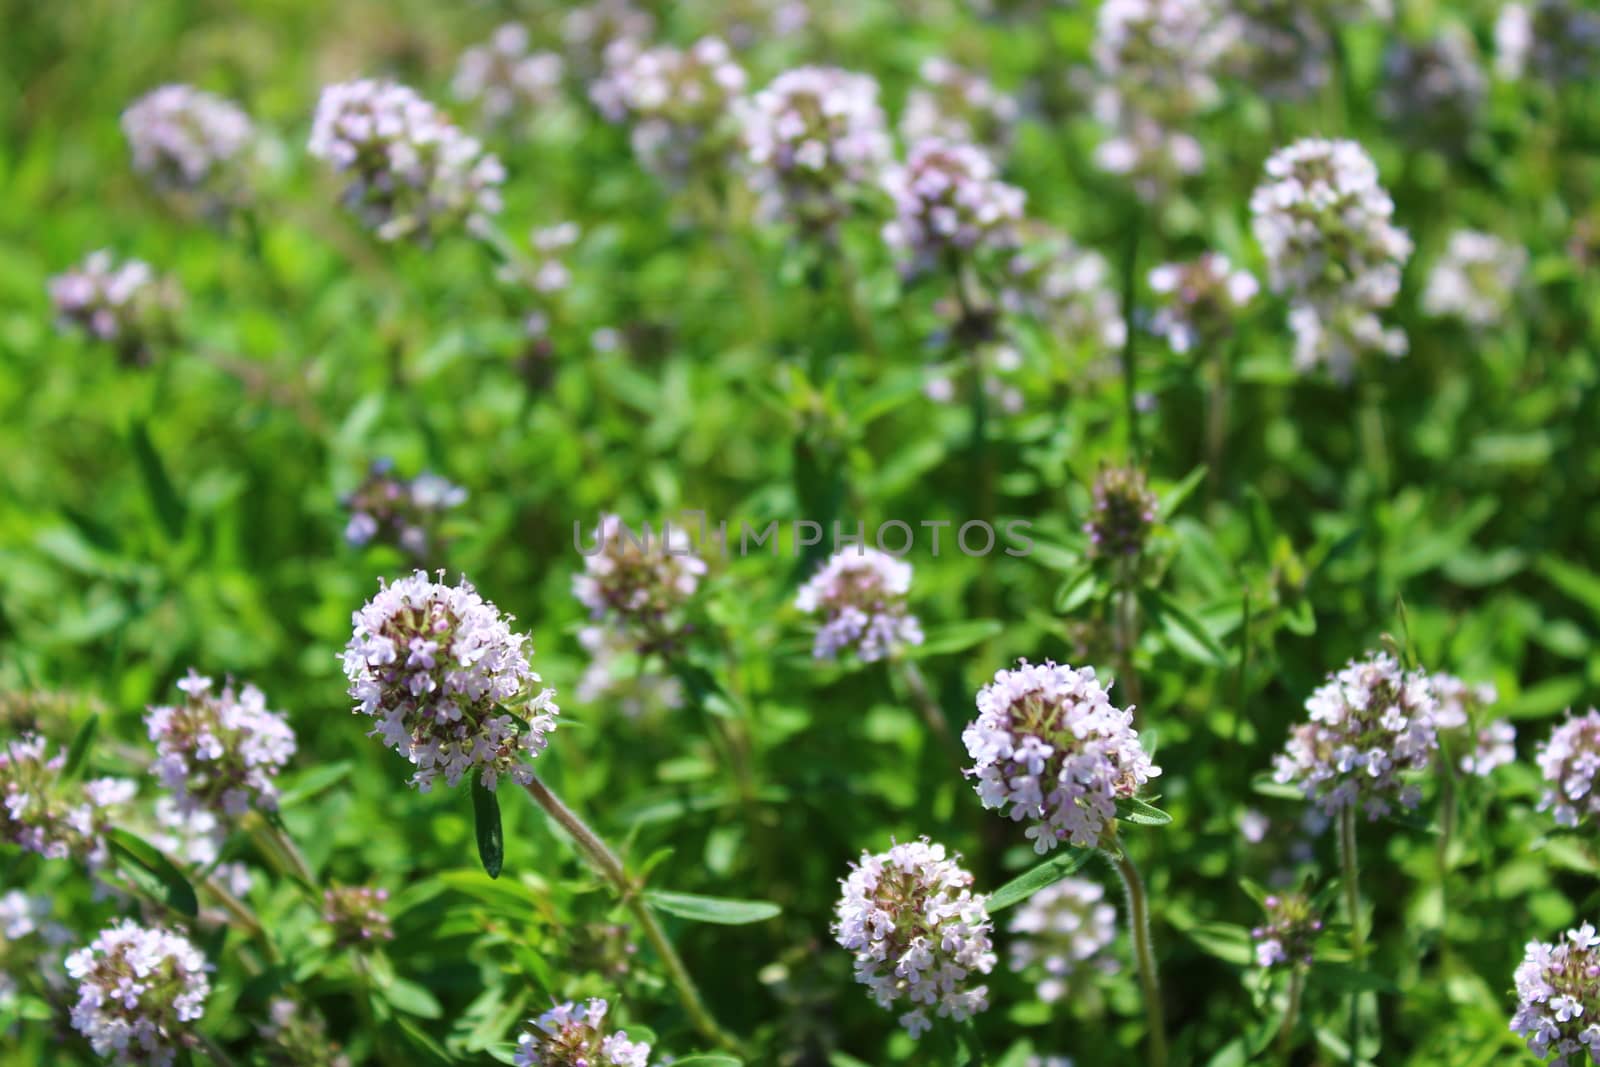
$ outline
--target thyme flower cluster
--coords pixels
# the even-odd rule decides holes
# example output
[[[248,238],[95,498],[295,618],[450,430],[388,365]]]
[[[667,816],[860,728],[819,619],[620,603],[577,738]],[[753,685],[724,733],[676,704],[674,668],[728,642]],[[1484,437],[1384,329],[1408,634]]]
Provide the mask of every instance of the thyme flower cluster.
[[[134,258],[118,262],[108,249],[90,253],[79,266],[49,279],[49,293],[58,326],[65,331],[78,330],[95,340],[113,345],[126,362],[147,362],[156,344],[172,336],[172,316],[180,299],[175,284],[158,276],[150,265]]]
[[[452,93],[457,100],[477,105],[485,122],[494,125],[507,125],[520,118],[554,106],[560,99],[565,68],[563,58],[556,52],[530,50],[530,34],[526,27],[517,23],[506,23],[497,28],[485,43],[466,49],[460,57],[451,83]]]
[[[891,655],[902,646],[922,644],[923,634],[918,618],[908,613],[907,600],[912,579],[911,564],[881,551],[864,548],[858,552],[846,549],[834,554],[799,590],[795,603],[798,610],[824,617],[813,644],[813,654],[816,659],[834,660],[843,652],[853,650],[863,662],[873,662]]]
[[[1141,746],[1130,709],[1117,709],[1090,667],[1078,669],[1048,661],[1035,665],[1022,660],[1016,669],[1001,669],[977,695],[978,717],[965,728],[962,739],[974,763],[965,773],[976,780],[975,786],[984,806],[1031,824],[1025,835],[1041,855],[1066,842],[1079,847],[1098,847],[1113,834],[1117,800],[1135,796],[1143,785],[1162,773]]]
[[[1600,813],[1600,793],[1595,790],[1595,777],[1600,768],[1600,713],[1591,708],[1584,716],[1569,716],[1537,750],[1536,760],[1547,787],[1539,803],[1539,811],[1552,811],[1556,822],[1563,826],[1576,826],[1586,818]]]
[[[883,231],[886,243],[908,261],[909,269],[918,270],[941,264],[950,256],[1006,247],[1016,242],[1016,226],[1021,222],[1026,195],[1018,188],[1000,180],[995,165],[983,151],[975,146],[930,139],[914,144],[905,163],[886,170],[883,183],[894,202],[896,217]]]
[[[342,657],[351,697],[357,701],[356,712],[377,720],[369,736],[380,736],[387,746],[406,756],[417,769],[410,783],[425,792],[441,774],[452,787],[469,773],[477,774],[482,785],[493,790],[503,774],[522,785],[532,780],[530,761],[545,749],[558,713],[551,690],[538,688],[541,680],[529,665],[526,636],[512,633],[508,617],[483,598],[465,578],[454,587],[430,580],[423,571],[390,583],[353,615],[353,634]]]
[[[255,137],[251,118],[237,105],[218,96],[186,85],[166,85],[143,95],[123,112],[120,125],[129,143],[135,171],[147,177],[158,189],[185,192],[205,189],[226,196],[239,176],[232,172]]]
[[[1034,318],[1053,335],[1072,346],[1085,345],[1096,351],[1109,351],[1122,347],[1128,334],[1110,265],[1102,254],[1079,245],[1065,233],[1034,224],[1023,229],[1021,244],[1006,266],[1000,304],[1009,312]]]
[[[1165,340],[1174,353],[1186,354],[1229,334],[1235,321],[1259,292],[1259,282],[1247,271],[1234,269],[1227,258],[1219,253],[1208,252],[1191,261],[1162,264],[1149,272],[1148,284],[1158,298],[1159,305],[1150,323],[1151,331]]]
[[[153,769],[184,812],[203,810],[234,817],[253,809],[276,810],[278,794],[275,778],[296,751],[295,735],[284,716],[267,708],[264,694],[252,684],[236,691],[230,682],[213,695],[213,681],[192,670],[177,685],[186,697],[180,705],[149,707],[145,719],[149,739],[155,744],[158,757]]]
[[[666,46],[640,49],[631,41],[618,41],[608,48],[606,74],[591,87],[591,97],[608,121],[631,123],[631,143],[642,164],[657,175],[682,178],[700,166],[715,165],[730,144],[729,125],[734,101],[744,92],[747,76],[723,40],[706,36],[685,50]]]
[[[1091,556],[1117,561],[1136,558],[1142,551],[1158,515],[1159,500],[1149,488],[1144,471],[1134,467],[1105,467],[1098,473],[1092,489],[1092,511],[1083,528],[1089,539]]]
[[[381,240],[428,239],[462,222],[475,229],[499,212],[505,170],[497,157],[454,125],[439,109],[409,88],[390,81],[363,79],[325,86],[319,99],[307,150],[346,179],[343,200]]]
[[[1571,1057],[1600,1063],[1600,950],[1600,933],[1587,921],[1579,927],[1566,931],[1558,944],[1530,941],[1513,978],[1519,1002],[1510,1022],[1511,1030],[1526,1040],[1529,1050],[1541,1059],[1554,1055],[1556,1067],[1575,1066]]]
[[[558,1004],[531,1021],[519,1038],[513,1061],[516,1067],[648,1067],[651,1045],[630,1040],[624,1030],[607,1031],[604,1022],[610,1006],[604,999],[592,998],[582,1005],[569,1002]]]
[[[1011,971],[1035,977],[1037,998],[1046,1003],[1057,1003],[1068,996],[1074,978],[1087,972],[1115,973],[1119,962],[1108,952],[1117,935],[1117,914],[1100,883],[1080,878],[1065,878],[1035,893],[1019,906],[1007,929],[1012,936],[1008,960]]]
[[[64,750],[48,756],[48,742],[36,735],[26,735],[8,742],[0,752],[0,838],[49,859],[83,859],[92,870],[101,867],[109,858],[105,836],[114,825],[121,808],[131,802],[138,788],[130,780],[106,777],[79,782],[66,777],[67,754]]]
[[[855,975],[881,1007],[909,1006],[898,1021],[915,1038],[931,1027],[930,1007],[938,1017],[963,1021],[987,1008],[987,986],[970,984],[973,976],[990,973],[996,961],[990,938],[992,927],[984,896],[972,894],[973,876],[959,865],[959,856],[947,856],[945,848],[924,838],[875,855],[865,852],[844,881],[833,930],[839,944],[856,955]]]
[[[353,546],[363,546],[375,541],[394,544],[419,561],[426,558],[435,542],[444,513],[461,505],[468,497],[467,491],[435,473],[423,472],[408,480],[393,474],[393,464],[387,460],[373,462],[366,478],[342,500],[350,515],[345,528],[345,540]]]
[[[1456,230],[1450,237],[1444,253],[1431,269],[1421,300],[1422,308],[1427,314],[1438,317],[1453,317],[1476,329],[1491,327],[1502,321],[1514,301],[1528,264],[1527,250],[1490,234],[1468,230]]]
[[[929,57],[920,66],[918,84],[908,93],[899,124],[900,137],[909,146],[928,139],[977,145],[993,152],[1003,151],[1011,143],[1020,110],[1014,98],[1002,92],[980,74],[939,57]]]
[[[647,525],[636,535],[617,515],[603,515],[595,535],[596,547],[585,559],[585,570],[573,577],[573,592],[593,618],[649,638],[662,638],[675,629],[678,614],[695,592],[707,568],[705,561],[694,553],[686,531],[664,524],[660,531],[652,531]]]
[[[785,71],[739,107],[749,179],[769,219],[788,219],[803,227],[827,226],[846,212],[849,204],[879,179],[890,158],[892,147],[878,99],[878,84],[872,77],[833,68],[809,66]]]
[[[71,1023],[99,1055],[121,1063],[164,1067],[173,1063],[178,1051],[189,1046],[193,1024],[202,1017],[210,989],[208,974],[212,967],[185,935],[159,927],[146,928],[131,920],[122,920],[103,930],[89,945],[69,955],[65,963],[66,971],[77,983],[77,999],[71,1010]]]
[[[1251,936],[1255,943],[1256,964],[1264,969],[1310,965],[1313,959],[1315,941],[1323,928],[1323,921],[1308,898],[1302,892],[1267,896],[1263,902],[1267,917],[1263,924],[1252,929]]]
[[[1380,653],[1348,663],[1305,701],[1310,720],[1293,728],[1284,752],[1275,758],[1273,778],[1279,783],[1297,786],[1329,816],[1360,805],[1373,820],[1389,812],[1396,801],[1406,808],[1416,807],[1420,791],[1408,781],[1409,773],[1428,769],[1438,747],[1436,717],[1438,702],[1430,677],[1422,671],[1404,671],[1391,655]]]
[[[1436,673],[1431,680],[1439,704],[1435,719],[1442,747],[1451,752],[1470,743],[1473,751],[1462,753],[1457,764],[1464,773],[1486,778],[1496,769],[1515,760],[1516,727],[1507,719],[1485,722],[1486,712],[1498,702],[1498,694],[1494,686],[1489,684],[1469,685],[1460,679],[1444,673]]]
[[[386,889],[366,886],[337,886],[323,890],[323,919],[333,932],[335,943],[342,947],[359,947],[373,942],[388,941],[394,938],[392,924],[386,910],[389,894]]]
[[[1376,166],[1361,146],[1352,141],[1309,138],[1280,149],[1267,160],[1264,179],[1251,196],[1252,229],[1266,256],[1270,286],[1290,299],[1290,325],[1296,339],[1295,362],[1304,371],[1324,363],[1338,381],[1350,380],[1358,354],[1375,350],[1396,358],[1408,349],[1403,331],[1385,328],[1376,314],[1392,305],[1399,290],[1401,269],[1413,250],[1409,236],[1392,224],[1393,202],[1379,184]]]

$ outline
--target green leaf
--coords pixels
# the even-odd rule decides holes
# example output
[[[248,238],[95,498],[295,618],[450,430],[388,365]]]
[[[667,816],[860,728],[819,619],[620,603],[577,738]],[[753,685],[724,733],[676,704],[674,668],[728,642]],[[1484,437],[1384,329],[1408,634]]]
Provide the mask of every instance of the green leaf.
[[[1061,582],[1055,595],[1054,607],[1057,614],[1069,614],[1076,610],[1093,597],[1097,585],[1095,572],[1092,564],[1085,563]]]
[[[170,540],[177,540],[182,534],[186,516],[186,509],[168,474],[165,465],[150,439],[145,423],[140,421],[134,423],[130,431],[130,445],[153,510]]]
[[[87,759],[99,730],[100,718],[98,714],[91,714],[78,731],[68,749],[66,762],[61,775],[67,779],[75,779],[81,776],[87,765]]]
[[[279,810],[285,810],[322,793],[349,776],[353,766],[352,762],[347,760],[318,766],[295,777],[292,785],[285,786],[279,801]]]
[[[1208,472],[1207,466],[1203,464],[1193,470],[1164,494],[1160,497],[1157,514],[1158,520],[1164,522],[1170,519],[1203,482]]]
[[[189,918],[198,916],[198,903],[194,889],[184,874],[153,846],[139,837],[121,829],[111,829],[107,835],[110,848],[119,861],[118,870],[140,891]]]
[[[1378,972],[1362,969],[1348,963],[1322,961],[1314,965],[1311,971],[1311,980],[1313,984],[1342,993],[1395,993],[1399,988],[1388,978]]]
[[[472,782],[472,794],[478,852],[484,869],[490,878],[498,878],[503,867],[504,855],[504,844],[501,814],[496,793],[482,785],[478,777],[474,776]]]
[[[1137,797],[1121,798],[1116,803],[1118,818],[1137,825],[1162,826],[1170,824],[1173,820],[1170,814]]]
[[[1226,660],[1225,652],[1205,627],[1186,610],[1165,594],[1154,589],[1140,593],[1140,600],[1146,611],[1158,622],[1174,650],[1187,658],[1208,666],[1221,666]]]
[[[1035,893],[1063,879],[1081,868],[1092,854],[1091,850],[1063,846],[1064,852],[1039,864],[1006,884],[988,897],[988,909],[991,914],[1026,900]]]
[[[1200,922],[1181,930],[1184,934],[1208,955],[1237,966],[1250,966],[1254,960],[1254,943],[1247,928],[1240,925],[1221,922]]]
[[[963,651],[979,644],[1001,633],[1004,627],[1000,621],[991,619],[977,619],[931,628],[927,633],[923,644],[906,649],[903,654],[908,658],[917,659]]]
[[[675,1067],[743,1067],[743,1061],[731,1056],[720,1054],[696,1054],[684,1058],[673,1060]]]
[[[644,894],[646,900],[658,910],[693,921],[721,925],[743,925],[765,921],[780,915],[782,909],[777,905],[766,901],[723,898],[654,890],[647,890]]]
[[[1593,614],[1600,617],[1600,577],[1586,569],[1552,556],[1543,556],[1536,563],[1535,570],[1564,594],[1582,604]]]
[[[444,1014],[442,1006],[435,996],[420,984],[394,975],[382,990],[385,999],[400,1012],[428,1019],[438,1019]]]
[[[1304,802],[1305,792],[1298,787],[1285,783],[1279,783],[1272,778],[1271,772],[1260,772],[1251,779],[1251,788],[1256,794],[1269,797],[1299,801]]]
[[[830,1055],[829,1060],[830,1067],[870,1067],[870,1065],[854,1057],[842,1052],[835,1052]]]

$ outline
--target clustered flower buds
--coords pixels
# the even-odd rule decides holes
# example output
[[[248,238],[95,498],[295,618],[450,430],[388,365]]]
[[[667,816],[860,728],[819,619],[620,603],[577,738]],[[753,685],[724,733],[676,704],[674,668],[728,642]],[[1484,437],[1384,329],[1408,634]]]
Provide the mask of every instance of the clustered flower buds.
[[[50,278],[49,293],[59,329],[78,329],[91,338],[114,346],[125,363],[147,363],[160,343],[171,339],[174,333],[172,318],[179,300],[177,287],[169,280],[158,277],[150,265],[134,258],[118,263],[107,249],[92,252],[78,267]]]
[[[882,182],[895,203],[896,219],[884,227],[885,243],[909,261],[909,269],[918,270],[942,264],[950,256],[1009,246],[1016,242],[1016,226],[1021,222],[1025,200],[1023,191],[1000,180],[993,162],[975,146],[930,139],[914,144],[904,165],[890,167]]]
[[[342,500],[351,513],[345,529],[345,538],[351,545],[360,546],[377,541],[396,545],[419,561],[425,559],[433,546],[443,513],[459,506],[468,498],[466,490],[435,474],[424,472],[411,479],[403,479],[395,475],[391,461],[381,460],[373,463],[365,480]]]
[[[1564,1067],[1572,1062],[1568,1057],[1587,1057],[1589,1062],[1600,1062],[1600,951],[1600,933],[1588,922],[1565,933],[1559,945],[1530,941],[1514,977],[1519,1003],[1511,1019],[1510,1030],[1526,1039],[1529,1050],[1540,1058],[1556,1055],[1555,1067]]]
[[[1113,836],[1117,800],[1135,796],[1143,785],[1161,773],[1141,746],[1130,709],[1115,708],[1092,668],[1076,669],[1049,661],[1039,665],[1021,661],[1015,670],[1002,669],[977,695],[978,716],[963,732],[963,742],[975,765],[965,773],[977,779],[976,787],[984,806],[1009,815],[1015,821],[1029,820],[1034,824],[1025,832],[1041,855],[1066,842],[1079,847],[1098,847]]]
[[[347,180],[342,199],[385,242],[414,237],[426,240],[461,222],[476,229],[501,210],[500,186],[506,173],[498,158],[450,122],[442,112],[411,89],[393,82],[365,79],[326,86],[319,101],[308,146],[311,156],[323,160]]]
[[[945,848],[924,838],[875,855],[865,852],[844,881],[833,930],[838,943],[856,955],[855,975],[881,1007],[892,1010],[898,1001],[911,1006],[898,1020],[914,1038],[931,1028],[930,1007],[938,1017],[963,1021],[987,1008],[987,986],[969,984],[974,975],[989,974],[997,960],[991,942],[992,925],[983,896],[972,894],[973,876],[959,865],[959,855],[947,857]]]
[[[184,935],[159,927],[144,928],[131,920],[122,920],[103,930],[89,945],[68,956],[65,970],[78,984],[77,999],[71,1011],[72,1026],[87,1039],[96,1053],[119,1063],[164,1067],[173,1063],[179,1050],[190,1046],[192,1025],[201,1018],[211,989],[207,974],[212,968]]]
[[[1185,354],[1228,335],[1240,313],[1253,300],[1259,289],[1255,276],[1246,271],[1233,269],[1228,259],[1219,253],[1208,252],[1191,261],[1163,264],[1151,270],[1148,278],[1149,286],[1159,299],[1159,306],[1151,321],[1152,332],[1165,339],[1175,353]]]
[[[872,77],[831,68],[803,67],[782,73],[768,86],[741,104],[741,120],[750,180],[770,218],[787,217],[803,227],[824,227],[846,213],[848,203],[878,179],[890,159],[891,145],[878,99],[878,85]]]
[[[1003,151],[1010,143],[1020,111],[1015,99],[999,91],[984,76],[938,57],[931,57],[922,63],[919,73],[919,84],[909,92],[899,125],[901,137],[908,146],[927,139],[978,145],[992,151]]]
[[[595,535],[596,545],[586,554],[584,571],[573,578],[573,593],[596,621],[603,621],[650,640],[663,640],[676,632],[678,615],[695,592],[708,566],[694,553],[686,531],[665,524],[656,532],[646,524],[637,536],[616,514],[602,516]]]
[[[1111,267],[1100,253],[1081,247],[1065,234],[1036,225],[1025,230],[1022,245],[1010,259],[1001,296],[1002,306],[1012,313],[1029,315],[1070,346],[1086,345],[1100,353],[1121,348],[1127,337],[1119,298],[1113,287]]]
[[[1600,713],[1591,708],[1584,716],[1574,717],[1569,713],[1567,720],[1553,731],[1549,739],[1538,747],[1536,760],[1548,787],[1539,804],[1539,811],[1550,810],[1559,826],[1576,826],[1587,816],[1600,815],[1600,792],[1595,791],[1595,776],[1600,767]]]
[[[1323,921],[1308,898],[1302,892],[1267,896],[1262,902],[1266,911],[1266,921],[1252,930],[1257,965],[1265,969],[1310,965],[1313,959],[1314,944],[1323,927]]]
[[[1046,1004],[1061,1001],[1070,993],[1073,978],[1086,972],[1115,973],[1119,962],[1108,951],[1117,934],[1116,908],[1106,900],[1103,885],[1083,878],[1066,878],[1036,892],[1019,906],[1007,929],[1013,935],[1008,961],[1013,972],[1035,976],[1037,997]]]
[[[359,702],[355,711],[378,720],[372,732],[417,766],[411,784],[426,792],[441,773],[452,787],[467,773],[478,773],[481,784],[493,790],[503,774],[522,785],[533,779],[529,761],[545,749],[558,713],[552,690],[538,688],[541,679],[529,665],[525,637],[512,632],[507,617],[463,579],[456,587],[433,581],[422,571],[384,586],[353,618],[354,633],[342,658],[351,696]]]
[[[452,83],[452,92],[457,100],[477,104],[484,121],[493,125],[505,125],[554,105],[560,98],[564,68],[563,58],[556,52],[530,52],[530,35],[525,25],[506,23],[497,28],[486,43],[466,49],[459,59]]]
[[[1391,655],[1382,652],[1346,665],[1305,701],[1310,721],[1294,727],[1283,753],[1275,757],[1274,780],[1297,786],[1328,815],[1361,805],[1373,820],[1389,812],[1393,800],[1410,809],[1419,801],[1419,790],[1407,781],[1408,772],[1427,770],[1439,745],[1435,719],[1438,703],[1430,677],[1422,671],[1404,671]]]
[[[1114,133],[1095,153],[1096,162],[1108,173],[1131,175],[1141,196],[1152,200],[1178,179],[1199,172],[1205,161],[1202,147],[1189,130],[1218,95],[1213,71],[1232,43],[1231,26],[1216,0],[1106,0],[1099,9],[1093,52],[1097,85],[1091,104],[1096,118]]]
[[[718,163],[730,144],[728,131],[733,102],[745,90],[746,74],[722,39],[707,36],[685,50],[664,46],[640,50],[633,41],[617,41],[606,51],[607,73],[591,87],[591,97],[609,121],[632,123],[631,140],[635,153],[646,167],[660,176],[682,178],[699,167]]]
[[[531,1021],[519,1038],[513,1061],[516,1067],[649,1067],[650,1044],[629,1040],[626,1031],[606,1032],[604,1025],[609,1006],[605,999],[593,998],[580,1006],[571,1002],[558,1004]]]
[[[1158,515],[1159,500],[1149,488],[1144,471],[1135,467],[1104,467],[1097,476],[1092,491],[1092,511],[1083,528],[1089,539],[1091,556],[1116,561],[1136,558],[1141,552]]]
[[[1296,337],[1295,364],[1304,371],[1324,362],[1337,380],[1348,381],[1359,353],[1375,349],[1395,358],[1406,353],[1407,343],[1403,331],[1384,328],[1376,313],[1391,306],[1399,290],[1401,269],[1413,249],[1409,236],[1392,224],[1393,202],[1379,184],[1376,166],[1361,146],[1350,140],[1303,139],[1274,153],[1265,164],[1265,179],[1253,192],[1250,203],[1253,231],[1265,254],[1271,287],[1291,300],[1290,325]]]
[[[343,947],[359,947],[375,942],[392,940],[394,936],[391,921],[385,909],[390,894],[386,889],[363,886],[338,886],[323,890],[323,918],[333,932],[336,945]]]
[[[1450,236],[1445,252],[1432,268],[1422,296],[1422,308],[1428,315],[1456,317],[1471,327],[1486,328],[1495,325],[1503,319],[1512,304],[1528,263],[1527,251],[1492,235],[1468,230],[1458,230]]]
[[[0,752],[0,838],[50,859],[79,858],[93,869],[102,866],[108,858],[105,836],[112,827],[117,810],[131,801],[136,793],[136,784],[125,779],[101,778],[79,783],[65,778],[66,751],[47,757],[47,742],[34,734],[10,741]]]
[[[257,1028],[265,1050],[268,1063],[290,1067],[351,1067],[350,1058],[327,1035],[326,1020],[313,1009],[282,995],[269,1001],[267,1021]]]
[[[246,113],[230,101],[186,85],[165,85],[139,98],[122,113],[121,125],[132,152],[134,169],[148,178],[158,189],[181,192],[206,191],[224,200],[237,192],[240,177],[235,166],[254,138],[254,126]]]
[[[264,694],[251,684],[236,692],[230,683],[213,695],[213,681],[192,670],[177,685],[187,698],[181,705],[149,707],[145,719],[149,738],[156,746],[158,757],[153,768],[184,812],[203,810],[236,817],[252,809],[276,810],[278,793],[275,778],[296,750],[295,735],[284,716],[267,708]]]
[[[923,634],[918,618],[908,613],[907,600],[912,578],[911,564],[879,550],[863,548],[859,551],[843,550],[836,553],[800,588],[795,605],[800,611],[824,617],[814,641],[813,654],[816,659],[834,660],[845,650],[854,650],[862,662],[873,662],[891,655],[904,646],[922,644]]]

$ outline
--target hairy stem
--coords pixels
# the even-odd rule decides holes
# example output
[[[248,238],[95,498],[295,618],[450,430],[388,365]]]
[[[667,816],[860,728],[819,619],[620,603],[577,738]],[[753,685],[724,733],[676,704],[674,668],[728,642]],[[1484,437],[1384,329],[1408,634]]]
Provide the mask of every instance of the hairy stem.
[[[1289,1000],[1283,1022],[1278,1035],[1277,1048],[1280,1059],[1287,1065],[1294,1046],[1293,1035],[1298,1022],[1305,979],[1305,971],[1303,966],[1296,962],[1291,972],[1289,991]]]
[[[524,787],[529,795],[569,834],[596,872],[608,881],[638,923],[662,962],[692,1024],[704,1037],[725,1049],[737,1050],[737,1042],[718,1025],[706,1006],[693,979],[641,894],[643,886],[629,875],[622,860],[579,816],[553,793],[537,776]]]
[[[1107,852],[1108,857],[1122,879],[1127,896],[1129,925],[1142,987],[1149,1033],[1148,1067],[1166,1067],[1167,1057],[1164,1011],[1159,975],[1153,950],[1146,889],[1136,867],[1119,846],[1117,853]]]
[[[1365,936],[1362,926],[1356,832],[1356,814],[1354,806],[1344,806],[1339,814],[1339,845],[1343,877],[1343,887],[1351,934],[1351,948],[1354,965],[1360,970],[1364,966]],[[1349,1044],[1350,1064],[1358,1063],[1359,1013],[1359,993],[1352,993],[1350,1004],[1350,1025]]]

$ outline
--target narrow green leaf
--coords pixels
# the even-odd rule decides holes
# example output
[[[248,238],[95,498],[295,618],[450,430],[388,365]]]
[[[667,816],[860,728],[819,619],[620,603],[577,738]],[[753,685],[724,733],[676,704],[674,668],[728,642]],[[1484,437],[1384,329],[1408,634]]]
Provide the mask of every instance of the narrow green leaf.
[[[1118,818],[1137,825],[1161,826],[1170,824],[1173,820],[1170,814],[1137,797],[1119,799],[1116,804]]]
[[[498,878],[503,867],[504,845],[501,813],[496,793],[482,785],[478,777],[474,776],[472,782],[472,791],[477,845],[480,859],[484,869],[490,878]]]
[[[1203,464],[1193,470],[1164,494],[1160,498],[1158,506],[1158,520],[1164,522],[1170,519],[1203,482],[1208,472],[1207,466]]]
[[[959,652],[973,647],[1000,633],[1003,629],[1003,623],[993,619],[977,619],[930,628],[923,644],[905,650],[904,655],[908,658],[922,658]]]
[[[80,777],[86,768],[88,757],[98,733],[100,718],[98,714],[91,714],[77,732],[67,752],[67,759],[62,774],[64,778],[73,779]]]
[[[1285,783],[1279,783],[1273,779],[1270,772],[1263,772],[1254,776],[1251,780],[1251,790],[1259,795],[1281,799],[1304,801],[1305,795],[1302,789]]]
[[[674,1060],[675,1067],[743,1067],[743,1061],[731,1056],[720,1054],[698,1054]]]
[[[118,870],[140,891],[189,918],[196,918],[199,909],[195,892],[185,875],[156,848],[137,836],[119,828],[108,831],[108,844],[119,861]]]
[[[185,521],[185,506],[169,476],[165,465],[150,438],[144,422],[135,422],[130,432],[130,445],[153,510],[169,538],[175,541],[181,536]]]
[[[1227,660],[1220,645],[1202,623],[1169,596],[1155,589],[1142,593],[1140,599],[1147,612],[1155,617],[1175,651],[1194,661],[1211,666],[1219,666]]]
[[[647,901],[658,910],[693,921],[721,925],[742,925],[770,920],[782,913],[779,906],[766,901],[723,898],[654,890],[647,890],[644,895]]]
[[[285,810],[316,796],[342,781],[350,774],[353,764],[347,760],[318,766],[294,777],[291,784],[286,785],[280,797],[279,810]]]
[[[1182,930],[1185,935],[1207,954],[1228,963],[1240,966],[1250,966],[1254,959],[1254,943],[1248,929],[1240,925],[1221,922],[1199,922]]]
[[[1039,864],[1006,884],[988,897],[988,909],[991,914],[1026,900],[1038,891],[1063,879],[1081,868],[1092,854],[1090,850],[1063,846],[1063,852]]]
[[[1063,580],[1055,595],[1054,607],[1057,614],[1070,614],[1092,598],[1096,590],[1096,576],[1092,564],[1084,564],[1076,571]]]

